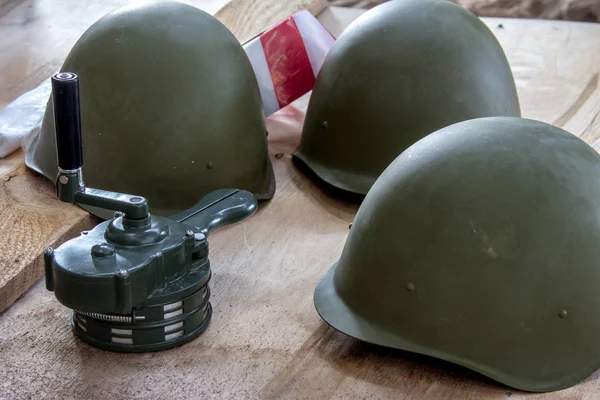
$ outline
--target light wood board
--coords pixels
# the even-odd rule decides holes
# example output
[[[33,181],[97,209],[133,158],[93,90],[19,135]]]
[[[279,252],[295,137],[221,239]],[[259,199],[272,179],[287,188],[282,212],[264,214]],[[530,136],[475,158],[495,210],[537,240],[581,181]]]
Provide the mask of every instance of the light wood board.
[[[52,184],[23,167],[23,152],[16,152],[0,162],[0,313],[43,275],[42,251],[48,246],[54,247],[83,230],[91,228],[99,221],[75,206],[57,202]],[[0,65],[0,108],[22,93],[33,88],[57,70],[77,39],[93,23],[104,15],[124,5],[141,1],[105,0],[98,2],[83,2],[64,0],[44,1],[16,1],[0,7]],[[316,14],[326,6],[325,0],[264,1],[244,0],[184,0],[214,15],[226,25],[240,38],[253,35],[278,22],[300,9],[307,9]]]
[[[166,352],[132,355],[110,353],[95,349],[74,338],[67,323],[69,314],[39,282],[0,317],[0,398],[91,398],[306,399],[410,399],[415,398],[438,399],[523,399],[595,399],[600,397],[600,383],[597,373],[582,383],[564,391],[542,395],[529,395],[511,390],[470,371],[439,361],[361,343],[329,328],[318,316],[312,304],[313,288],[339,255],[357,207],[334,198],[299,172],[291,163],[290,154],[297,145],[306,103],[306,98],[271,117],[268,122],[270,150],[277,180],[277,192],[273,200],[262,205],[253,218],[218,232],[210,237],[213,278],[211,283],[214,314],[210,327],[201,337],[186,345]],[[597,148],[600,135],[600,94],[596,86],[600,69],[600,26],[576,23],[498,19],[487,19],[488,23],[505,48],[516,77],[524,116],[558,124],[579,135]],[[358,14],[354,11],[327,8],[320,18],[336,34]]]

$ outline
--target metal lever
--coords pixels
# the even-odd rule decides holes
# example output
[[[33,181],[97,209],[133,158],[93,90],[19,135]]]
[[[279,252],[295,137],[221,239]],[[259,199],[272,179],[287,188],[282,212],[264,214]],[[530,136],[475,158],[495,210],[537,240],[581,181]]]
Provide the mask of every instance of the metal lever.
[[[57,185],[58,196],[61,201],[72,203],[76,203],[124,212],[126,220],[140,220],[148,217],[148,204],[146,199],[140,196],[119,193],[96,189],[86,188],[82,178],[82,169],[83,163],[78,76],[70,72],[60,72],[51,77],[57,150],[58,165],[59,169]]]
[[[208,194],[201,199],[197,204],[190,208],[168,218],[178,222],[193,226],[199,229],[201,233],[206,235],[223,227],[243,220],[249,217],[255,213],[257,208],[257,201],[253,194],[245,190],[231,189],[219,189]]]

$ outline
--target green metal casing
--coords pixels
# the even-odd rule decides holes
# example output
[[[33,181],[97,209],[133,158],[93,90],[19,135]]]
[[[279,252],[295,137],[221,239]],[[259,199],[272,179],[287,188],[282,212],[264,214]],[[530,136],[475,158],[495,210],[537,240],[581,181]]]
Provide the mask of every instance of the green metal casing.
[[[437,131],[408,148],[383,173],[366,197],[355,218],[339,261],[317,285],[314,300],[319,314],[334,328],[363,341],[437,357],[467,367],[514,388],[538,392],[559,390],[576,384],[600,367],[600,160],[599,154],[576,136],[545,123],[518,118],[498,117],[461,122]]]
[[[328,54],[317,78],[310,100],[299,147],[293,156],[327,183],[345,191],[365,195],[384,169],[405,149],[426,135],[453,123],[474,118],[493,116],[520,116],[520,108],[513,77],[503,50],[492,33],[482,21],[468,11],[446,0],[394,0],[374,7],[356,20],[342,33]]]
[[[176,2],[156,2],[128,6],[105,16],[90,27],[77,42],[60,70],[76,73],[80,79],[81,120],[83,141],[84,178],[86,185],[116,192],[133,193],[147,198],[152,215],[168,216],[193,206],[199,198],[216,189],[232,187],[250,191],[260,200],[273,197],[275,183],[268,154],[263,110],[257,82],[251,65],[240,43],[226,27],[210,15],[192,6]],[[55,181],[57,168],[53,114],[51,100],[42,124],[41,132],[26,155],[26,165]],[[81,206],[103,218],[111,218],[112,211],[86,206]]]
[[[73,309],[72,326],[75,333],[88,343],[107,350],[126,352],[142,352],[168,349],[186,342],[200,335],[209,324],[211,313],[209,281],[211,276],[207,236],[210,232],[252,216],[256,212],[257,202],[250,192],[233,189],[220,189],[205,196],[193,207],[169,218],[150,216],[139,219],[130,219],[125,215],[117,215],[55,249],[48,249],[44,254],[47,289],[53,291],[58,301],[66,307]]]
[[[186,232],[191,229],[196,232],[201,232],[198,228],[178,223],[167,218],[152,217],[152,226],[139,235],[135,232],[127,232],[123,226],[123,217],[118,217],[100,224],[93,229],[67,242],[54,251],[54,257],[48,267],[47,285],[55,294],[60,303],[69,308],[85,312],[131,314],[132,309],[152,300],[153,295],[160,294],[161,301],[168,303],[179,299],[203,286],[202,279],[194,276],[208,256],[208,246],[206,240],[196,241],[193,235],[186,237]],[[108,250],[105,254],[95,255],[94,246],[105,246]],[[175,294],[171,299],[167,294],[171,291]]]

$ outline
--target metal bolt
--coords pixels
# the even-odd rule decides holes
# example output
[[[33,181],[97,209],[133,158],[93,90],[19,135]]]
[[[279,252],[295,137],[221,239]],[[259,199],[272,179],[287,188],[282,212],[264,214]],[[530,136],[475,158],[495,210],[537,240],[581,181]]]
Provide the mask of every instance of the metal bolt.
[[[323,121],[322,124],[321,123],[323,129],[327,129],[328,127],[328,123],[327,121]]]
[[[192,230],[188,230],[186,233],[186,236],[189,237],[194,237],[195,235],[195,234]]]
[[[206,236],[202,233],[196,233],[194,236],[196,241],[202,241],[206,239]]]
[[[66,175],[61,175],[59,179],[60,183],[64,185],[65,184],[67,184],[69,179],[68,178]]]
[[[114,256],[116,251],[115,250],[114,246],[108,243],[105,243],[101,244],[97,244],[92,247],[91,252],[91,256],[94,258],[105,258]]]
[[[559,319],[560,317],[561,319],[567,317],[567,311],[563,309],[563,310],[560,311],[558,315],[559,315]]]
[[[210,161],[206,164],[206,168],[208,169],[212,169],[213,167],[213,163],[214,162]]]
[[[120,277],[124,277],[128,276],[128,271],[124,269],[122,269],[117,272],[117,273]]]
[[[121,211],[117,211],[114,214],[114,218],[117,219],[115,218],[123,217],[125,214]]]
[[[132,197],[128,200],[133,203],[138,203],[142,201],[143,199],[140,197]]]

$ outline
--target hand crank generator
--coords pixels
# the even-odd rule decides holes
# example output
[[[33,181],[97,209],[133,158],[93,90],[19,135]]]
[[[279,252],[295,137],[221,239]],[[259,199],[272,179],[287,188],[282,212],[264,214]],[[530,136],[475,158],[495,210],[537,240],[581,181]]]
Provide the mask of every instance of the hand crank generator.
[[[103,208],[116,211],[113,218],[54,249],[48,248],[44,254],[47,289],[53,292],[60,303],[73,310],[71,323],[74,333],[89,344],[103,349],[124,352],[145,352],[170,348],[192,340],[206,329],[211,317],[209,280],[211,276],[207,237],[210,232],[225,225],[240,221],[255,213],[257,201],[250,192],[234,189],[217,190],[205,196],[193,207],[169,218],[149,215],[147,200],[141,196],[118,193],[85,187],[82,177],[82,147],[79,105],[78,76],[72,73],[62,72],[51,77],[58,161],[57,194],[61,201]]]

